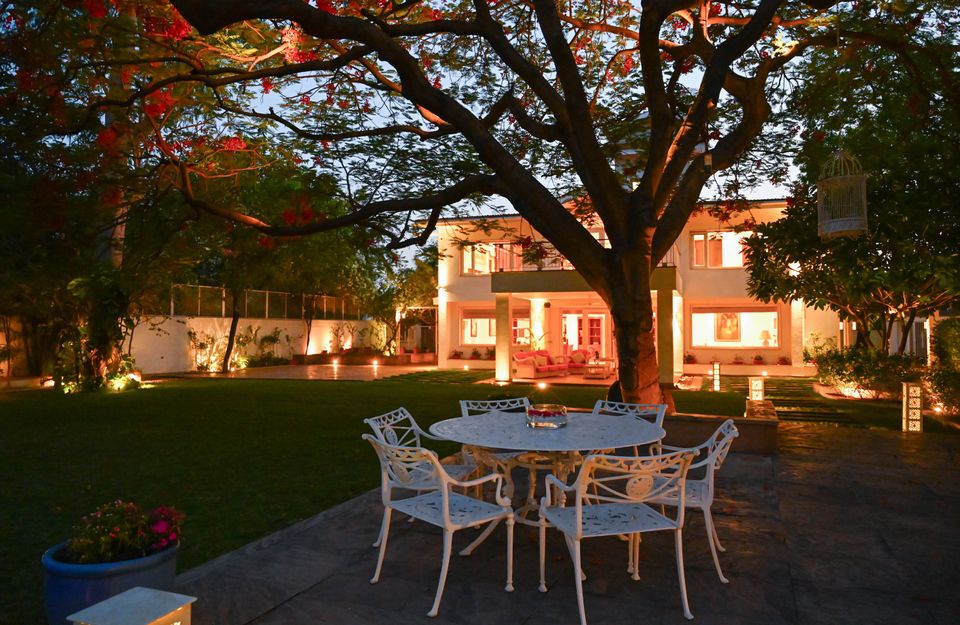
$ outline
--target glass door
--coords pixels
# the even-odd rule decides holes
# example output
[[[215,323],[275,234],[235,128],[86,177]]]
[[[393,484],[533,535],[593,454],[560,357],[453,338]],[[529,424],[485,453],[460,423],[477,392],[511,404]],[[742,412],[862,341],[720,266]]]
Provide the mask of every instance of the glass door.
[[[609,335],[611,327],[608,312],[597,310],[566,310],[561,313],[562,341],[564,355],[578,349],[585,349],[590,351],[592,357],[597,358],[609,357],[612,341]]]

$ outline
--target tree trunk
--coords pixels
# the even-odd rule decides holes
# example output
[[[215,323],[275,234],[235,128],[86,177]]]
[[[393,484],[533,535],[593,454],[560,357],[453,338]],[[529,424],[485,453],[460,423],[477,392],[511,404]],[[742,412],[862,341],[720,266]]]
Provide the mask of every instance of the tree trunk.
[[[229,373],[229,365],[235,341],[236,334],[240,318],[240,307],[239,303],[242,295],[242,290],[238,291],[234,290],[232,293],[232,306],[231,310],[232,314],[228,338],[221,369],[221,373]]]
[[[634,403],[661,403],[661,392],[659,382],[659,371],[653,332],[641,330],[637,324],[631,322],[623,323],[617,321],[617,315],[614,315],[614,333],[617,346],[619,379],[623,401]]]
[[[309,353],[310,340],[312,331],[312,324],[313,318],[309,317],[304,320],[305,324],[306,331],[305,336],[305,340],[303,350],[304,355]]]
[[[897,352],[898,355],[903,355],[907,346],[909,337],[916,319],[917,314],[915,311],[910,313],[907,319],[902,322],[901,327],[901,334]]]
[[[661,396],[655,334],[653,323],[653,304],[650,289],[650,252],[633,254],[626,254],[621,265],[624,269],[624,279],[611,292],[612,301],[609,306],[614,326],[614,335],[617,351],[618,369],[623,401],[634,403],[661,403]]]

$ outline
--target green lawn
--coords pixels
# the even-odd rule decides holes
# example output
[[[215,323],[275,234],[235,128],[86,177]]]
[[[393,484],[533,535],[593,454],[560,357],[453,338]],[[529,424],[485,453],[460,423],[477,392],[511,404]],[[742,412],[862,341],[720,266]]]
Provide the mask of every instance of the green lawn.
[[[438,378],[409,376],[372,382],[221,380],[167,381],[137,392],[64,396],[50,391],[0,392],[0,544],[4,545],[0,576],[5,582],[0,623],[41,623],[41,552],[67,537],[74,522],[102,503],[121,496],[149,506],[171,504],[187,514],[179,563],[181,571],[315,514],[377,485],[379,477],[372,450],[360,438],[363,419],[405,405],[424,426],[458,413],[457,399],[529,394],[533,399],[589,408],[605,388],[552,386],[541,392],[527,385],[508,388],[471,384],[471,372],[449,373]],[[678,410],[689,412],[742,415],[743,396],[731,394],[677,393]],[[439,447],[440,452],[454,452],[454,444]]]

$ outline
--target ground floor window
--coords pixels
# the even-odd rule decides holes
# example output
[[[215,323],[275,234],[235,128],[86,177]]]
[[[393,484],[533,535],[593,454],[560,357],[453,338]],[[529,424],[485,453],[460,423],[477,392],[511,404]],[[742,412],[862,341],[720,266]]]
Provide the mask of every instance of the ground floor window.
[[[779,347],[779,316],[776,308],[693,308],[692,315],[691,347]]]
[[[485,345],[490,346],[496,344],[496,329],[495,310],[478,309],[474,310],[466,309],[461,313],[461,331],[460,344],[465,345]],[[528,344],[530,340],[530,325],[529,310],[515,311],[511,326],[511,335],[513,344]]]

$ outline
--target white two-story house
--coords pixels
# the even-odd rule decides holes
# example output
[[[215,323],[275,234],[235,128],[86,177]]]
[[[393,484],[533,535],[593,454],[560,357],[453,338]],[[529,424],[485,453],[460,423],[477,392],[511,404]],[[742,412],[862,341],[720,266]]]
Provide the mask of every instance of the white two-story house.
[[[484,219],[484,228],[477,228],[477,219],[448,219],[438,225],[438,244],[441,253],[438,280],[438,350],[440,367],[493,367],[498,381],[512,378],[511,356],[518,350],[545,349],[556,356],[587,348],[596,358],[615,358],[612,319],[604,303],[565,259],[550,253],[538,263],[524,252],[524,241],[543,240],[520,215],[508,215]],[[704,372],[712,361],[720,361],[727,373],[760,373],[801,374],[804,342],[814,333],[826,338],[837,338],[841,330],[836,313],[808,308],[800,301],[766,304],[748,296],[741,241],[751,233],[734,229],[748,219],[760,223],[778,219],[786,205],[784,200],[753,201],[749,211],[724,224],[705,212],[693,216],[672,249],[652,274],[652,282],[661,382],[672,382],[683,373]],[[599,226],[592,234],[603,243],[606,236]]]

